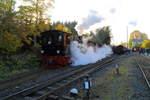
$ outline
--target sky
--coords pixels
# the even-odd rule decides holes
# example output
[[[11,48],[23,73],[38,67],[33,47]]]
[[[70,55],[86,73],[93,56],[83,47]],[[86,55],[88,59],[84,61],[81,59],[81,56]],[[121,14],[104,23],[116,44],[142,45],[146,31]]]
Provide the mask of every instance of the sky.
[[[74,20],[78,22],[78,28],[76,29],[80,29],[81,34],[82,33],[93,30],[100,27],[106,26],[110,26],[112,32],[113,40],[112,38],[112,43],[118,44],[121,42],[126,42],[127,40],[127,30],[128,28],[128,33],[130,33],[135,30],[141,30],[139,31],[146,33],[150,38],[150,11],[149,13],[150,8],[149,3],[150,5],[150,0],[55,0],[54,8],[51,11],[51,17],[52,21],[64,21],[62,22],[69,21],[74,21]]]
[[[150,0],[55,0],[54,6],[55,7],[46,13],[49,15],[51,15],[51,20],[55,22],[58,21],[66,22],[67,21],[76,21],[78,22],[77,29],[79,30],[80,34],[87,33],[85,32],[91,31],[97,28],[100,28],[104,26],[110,26],[112,34],[112,43],[118,44],[121,42],[126,42],[127,40],[127,28],[128,30],[128,34],[135,30],[141,30],[139,31],[146,33],[150,38],[150,27],[149,29],[150,23],[150,11],[149,13],[150,8],[149,3],[150,5]]]

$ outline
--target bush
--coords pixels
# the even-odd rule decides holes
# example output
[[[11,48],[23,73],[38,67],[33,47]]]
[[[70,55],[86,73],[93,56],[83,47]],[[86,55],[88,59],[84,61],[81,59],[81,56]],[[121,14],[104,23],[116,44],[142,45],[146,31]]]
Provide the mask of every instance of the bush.
[[[0,39],[0,53],[3,54],[9,54],[16,51],[18,48],[22,46],[21,40],[16,36],[18,35],[7,33],[3,35]]]
[[[150,40],[145,40],[142,42],[142,46],[141,47],[146,49],[150,49]]]
[[[29,71],[37,69],[40,65],[40,61],[39,57],[38,57],[34,54],[24,54],[20,55],[14,55],[7,57],[9,56],[4,56],[2,57],[1,55],[0,60],[0,75],[1,73],[0,78],[2,78],[4,76],[11,75],[11,73],[13,74],[17,73],[21,73],[25,71]]]

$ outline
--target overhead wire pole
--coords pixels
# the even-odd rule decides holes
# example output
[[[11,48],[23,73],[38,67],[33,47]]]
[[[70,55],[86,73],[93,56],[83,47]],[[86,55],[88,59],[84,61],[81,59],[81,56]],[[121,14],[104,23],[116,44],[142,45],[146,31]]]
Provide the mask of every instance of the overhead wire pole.
[[[127,49],[128,47],[128,26],[126,27],[127,31]]]

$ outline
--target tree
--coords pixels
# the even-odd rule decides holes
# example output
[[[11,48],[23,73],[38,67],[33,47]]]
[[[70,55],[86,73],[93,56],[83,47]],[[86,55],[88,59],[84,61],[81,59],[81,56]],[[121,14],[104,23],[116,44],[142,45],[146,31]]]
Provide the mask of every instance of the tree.
[[[128,45],[129,48],[132,48],[132,40],[129,40]]]
[[[34,13],[31,12],[35,11],[33,9],[33,7],[29,6],[22,6],[18,7],[20,8],[18,12],[17,13],[17,23],[19,23],[18,28],[18,30],[20,38],[22,38],[22,41],[26,44],[30,45],[32,42],[33,39],[34,41],[35,46],[37,44],[36,37],[40,33],[42,32],[50,29],[50,24],[51,24],[49,20],[45,18],[44,17],[41,21],[40,19],[40,23],[36,24],[34,17]],[[33,38],[28,39],[28,36],[30,36]],[[34,35],[34,39],[33,37]]]
[[[126,47],[126,43],[125,42],[121,42],[121,44],[120,45],[124,47]]]
[[[141,38],[145,40],[149,38],[148,37],[146,33],[142,33],[142,37]]]
[[[71,22],[65,22],[64,25],[69,28],[69,29],[71,32],[71,34],[73,38],[73,40],[77,40],[78,38],[78,33],[75,28],[77,24],[77,22],[75,21]]]
[[[46,16],[46,10],[47,12],[48,8],[52,8],[53,6],[52,7],[54,0],[50,0],[46,2],[45,0],[24,0],[22,1],[27,2],[31,4],[32,5],[26,6],[22,6],[21,8],[26,11],[27,9],[28,14],[29,12],[30,18],[26,18],[28,19],[26,21],[30,22],[30,25],[33,20],[35,22],[31,24],[35,27],[33,29],[35,30],[32,30],[32,34],[34,37],[34,44],[36,47],[37,43],[36,44],[37,40],[36,38],[38,34],[39,36],[39,33],[42,33],[40,32],[44,30],[42,29],[46,30],[47,29],[47,25],[46,28],[46,29],[43,28],[43,26],[41,31],[40,27],[47,23],[48,26],[50,26],[50,22],[49,22],[50,20],[44,16]]]
[[[76,40],[78,39],[78,34],[75,28],[77,24],[78,23],[74,21],[72,22],[67,22],[63,23],[63,22],[58,21],[54,23],[53,22],[52,29],[60,30],[68,33],[71,35],[72,35],[73,38],[71,39]]]
[[[52,8],[53,6],[53,4],[54,0],[48,0],[47,2],[44,0],[24,0],[22,1],[27,2],[31,4],[32,10],[32,14],[34,15],[36,22],[36,24],[40,23],[40,22],[44,17],[46,14],[46,10],[47,12],[48,8]]]
[[[5,34],[6,31],[13,32],[15,28],[15,22],[14,18],[16,13],[15,14],[14,8],[15,4],[14,0],[1,0],[0,3],[0,35]]]
[[[6,34],[4,34],[2,38],[1,40],[0,38],[0,53],[5,54],[9,54],[16,51],[18,48],[22,46],[21,41],[17,36],[18,35],[8,33]]]
[[[56,30],[64,31],[63,30],[63,25],[62,24],[58,24],[53,28]]]
[[[0,3],[0,53],[7,54],[12,53],[10,52],[14,52],[18,49],[17,48],[21,47],[22,43],[21,45],[21,41],[18,36],[17,31],[16,15],[16,12],[14,10],[15,5],[15,1],[13,0],[1,0]]]
[[[31,6],[25,6],[21,5],[20,7],[19,5],[19,11],[17,13],[17,23],[21,24],[22,25],[28,25],[33,24],[35,20],[33,19],[35,18],[34,15],[33,11],[34,13],[34,8]]]
[[[70,29],[62,24],[58,24],[53,28],[56,30],[58,30],[69,33],[70,35],[71,33]]]
[[[144,40],[142,43],[141,47],[143,48],[150,49],[150,40]]]
[[[140,47],[141,44],[143,40],[149,39],[148,38],[147,34],[143,33],[138,30],[133,31],[130,35],[129,41],[129,45],[130,49],[132,47]]]
[[[14,10],[15,6],[15,0],[0,0],[0,44],[4,46],[0,46],[0,52],[3,53],[3,51],[6,52],[13,52],[22,46],[24,46],[24,42],[26,44],[31,44],[34,36],[36,37],[39,33],[43,31],[48,30],[51,23],[50,24],[50,19],[49,19],[46,17],[45,16],[46,9],[48,5],[49,4],[44,5],[45,1],[43,0],[23,0],[30,3],[30,5],[22,5],[19,7],[19,11],[16,11]],[[36,43],[36,39],[34,39],[35,45]],[[54,0],[48,0],[51,2]],[[12,48],[12,45],[14,45],[14,48]],[[8,42],[5,41],[7,40]],[[51,5],[50,7],[52,7]]]
[[[129,37],[130,40],[137,39],[141,39],[142,37],[142,33],[138,30],[133,31],[130,35],[130,39]]]
[[[106,45],[110,44],[111,40],[111,31],[109,27],[110,26],[105,26],[99,29],[96,29],[96,32],[95,36],[94,36],[91,38],[97,42],[97,43],[102,45],[103,44],[108,44]]]

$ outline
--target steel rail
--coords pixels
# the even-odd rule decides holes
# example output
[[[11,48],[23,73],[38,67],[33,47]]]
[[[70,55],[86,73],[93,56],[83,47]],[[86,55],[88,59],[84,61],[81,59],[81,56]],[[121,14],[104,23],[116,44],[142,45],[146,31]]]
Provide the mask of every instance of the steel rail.
[[[58,90],[61,89],[61,88],[66,86],[70,84],[75,81],[76,81],[85,77],[85,75],[90,74],[94,72],[99,71],[98,69],[101,69],[108,64],[109,64],[115,59],[109,59],[109,61],[102,63],[104,64],[98,65],[94,68],[92,68],[78,76],[77,74],[77,76],[67,83],[66,83],[59,87],[49,92],[48,92],[45,94],[34,99],[38,100],[42,100],[46,99],[46,97]]]
[[[139,68],[140,68],[140,72],[141,71],[145,81],[146,81],[146,83],[149,89],[150,89],[150,84],[146,75],[141,66],[137,61],[136,59],[136,62]]]
[[[25,89],[16,93],[10,95],[3,98],[1,99],[4,100],[8,100],[19,95],[23,95],[26,94],[27,95],[31,93],[39,90],[43,88],[48,86],[50,84],[56,83],[58,81],[63,80],[63,78],[67,77],[74,74],[75,73],[80,72],[86,70],[88,70],[88,68],[91,68],[97,64],[92,64],[94,65],[89,65],[89,67],[85,67],[78,69],[80,70],[76,70],[73,72],[71,72],[63,76],[61,76],[58,78],[56,78],[56,77],[52,79],[47,82],[44,82],[40,84],[36,84],[35,86]],[[104,62],[106,61],[102,61],[101,63],[100,61],[100,64]]]

